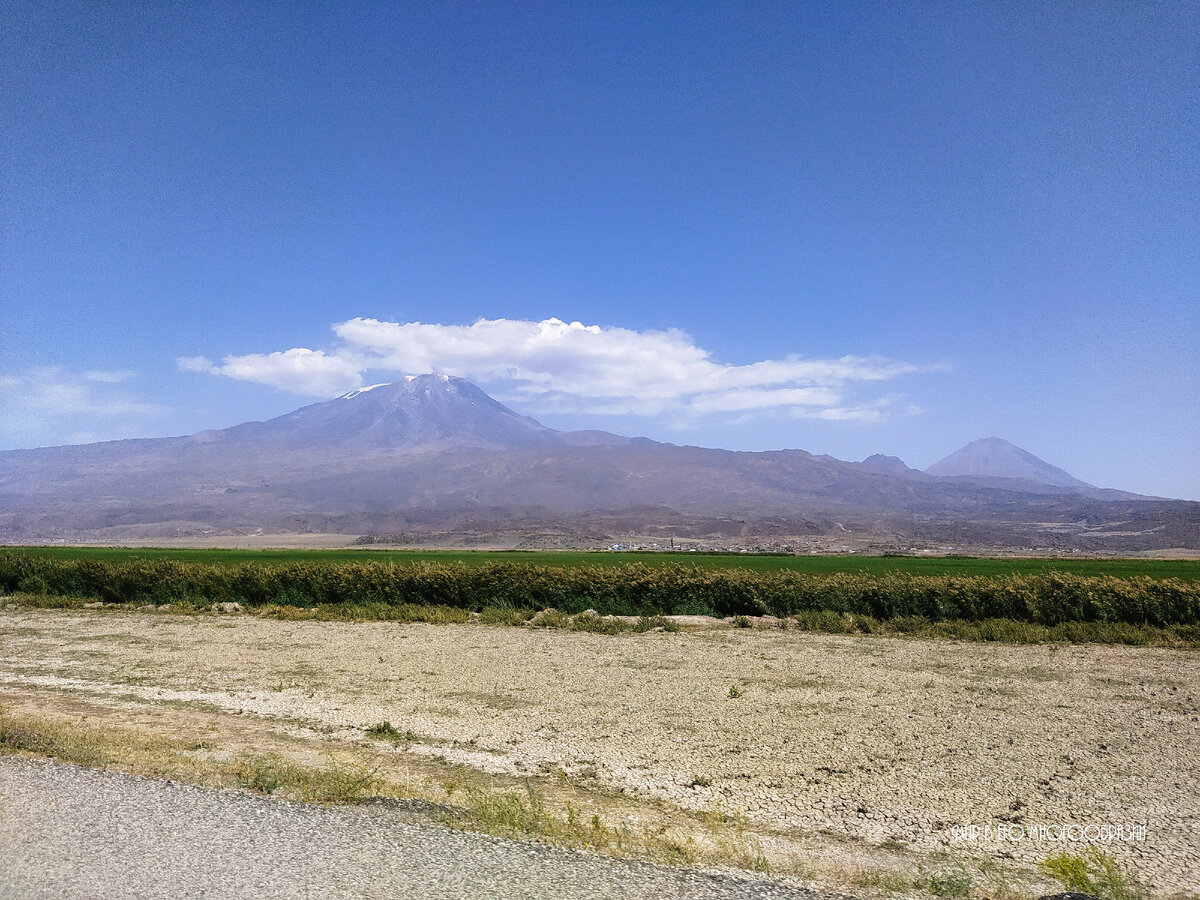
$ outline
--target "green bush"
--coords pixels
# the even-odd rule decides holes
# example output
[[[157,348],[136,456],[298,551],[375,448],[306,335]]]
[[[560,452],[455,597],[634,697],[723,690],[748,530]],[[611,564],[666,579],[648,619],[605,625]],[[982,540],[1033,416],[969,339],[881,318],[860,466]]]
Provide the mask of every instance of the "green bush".
[[[50,593],[50,586],[48,581],[42,575],[32,575],[21,579],[16,586],[17,590],[23,593],[43,595]]]
[[[310,610],[348,607],[378,612],[427,608],[487,613],[490,621],[508,620],[499,610],[523,614],[550,607],[572,615],[592,608],[601,615],[648,616],[679,614],[794,617],[804,629],[834,632],[913,631],[922,623],[965,622],[979,625],[974,639],[1009,640],[1013,622],[1053,629],[1067,628],[1062,639],[1077,640],[1088,634],[1106,634],[1105,639],[1137,644],[1146,637],[1145,627],[1200,628],[1200,581],[1063,574],[962,576],[858,573],[818,574],[704,568],[681,563],[654,568],[639,564],[560,567],[515,563],[484,564],[373,561],[218,564],[132,557],[124,560],[72,559],[8,552],[0,555],[0,589],[138,604],[238,602],[247,607]],[[1018,632],[1016,639],[1027,639],[1032,632]]]
[[[1106,900],[1144,900],[1147,895],[1146,890],[1123,873],[1113,857],[1093,847],[1088,847],[1079,855],[1061,854],[1045,859],[1040,865],[1043,870],[1063,884],[1069,891],[1093,895]]]

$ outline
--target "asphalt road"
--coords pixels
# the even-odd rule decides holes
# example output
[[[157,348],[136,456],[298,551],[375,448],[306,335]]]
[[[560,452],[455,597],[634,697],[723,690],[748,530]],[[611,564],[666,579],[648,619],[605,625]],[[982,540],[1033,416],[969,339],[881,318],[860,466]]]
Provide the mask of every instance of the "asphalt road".
[[[769,882],[655,866],[404,822],[385,805],[319,807],[15,757],[0,757],[0,898],[313,898],[472,898],[698,898],[801,898],[811,900],[830,896]]]

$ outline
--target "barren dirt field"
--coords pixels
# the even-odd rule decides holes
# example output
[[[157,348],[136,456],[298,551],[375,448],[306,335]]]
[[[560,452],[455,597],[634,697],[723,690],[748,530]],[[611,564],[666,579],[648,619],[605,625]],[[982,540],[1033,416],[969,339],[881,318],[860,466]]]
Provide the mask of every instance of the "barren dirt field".
[[[300,761],[341,753],[370,761],[398,794],[453,805],[473,785],[534,785],[554,808],[607,825],[616,821],[692,833],[696,847],[736,838],[741,856],[725,854],[725,860],[816,886],[866,895],[934,888],[931,873],[960,873],[972,896],[1033,896],[1059,888],[1036,868],[1047,857],[1096,845],[1158,896],[1194,896],[1200,877],[1200,662],[1194,652],[1105,646],[1021,646],[810,634],[771,628],[700,627],[677,633],[602,635],[535,627],[274,621],[241,614],[186,617],[159,611],[39,611],[11,606],[0,612],[0,704],[9,715],[187,739],[188,760],[211,761],[267,751]],[[1086,842],[1071,841],[1056,829],[1065,824],[1095,826]],[[366,728],[387,721],[403,739],[369,736]]]

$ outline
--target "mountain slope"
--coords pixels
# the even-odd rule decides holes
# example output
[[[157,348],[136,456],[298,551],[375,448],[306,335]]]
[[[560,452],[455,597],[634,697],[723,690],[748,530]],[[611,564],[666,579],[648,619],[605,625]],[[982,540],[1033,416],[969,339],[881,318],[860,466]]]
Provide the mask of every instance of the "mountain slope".
[[[216,433],[215,439],[249,443],[265,441],[298,449],[314,447],[322,448],[385,449],[422,446],[523,447],[560,443],[559,433],[505,407],[471,383],[458,377],[428,374],[356,390],[330,401],[313,404],[265,422],[245,424]]]
[[[1093,486],[1074,477],[1065,471],[1000,438],[990,437],[973,441],[924,470],[926,474],[942,477],[968,476],[973,477],[1022,479],[1036,484],[1070,488],[1093,489]]]

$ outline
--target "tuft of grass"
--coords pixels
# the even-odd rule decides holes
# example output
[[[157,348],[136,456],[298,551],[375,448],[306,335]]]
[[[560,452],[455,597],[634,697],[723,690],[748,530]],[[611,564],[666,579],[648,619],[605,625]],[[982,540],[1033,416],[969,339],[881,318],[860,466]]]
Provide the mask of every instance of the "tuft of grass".
[[[321,768],[312,768],[304,770],[306,776],[301,782],[301,795],[304,799],[328,803],[354,803],[370,796],[382,786],[383,782],[377,766],[370,766],[362,762],[333,759],[330,766]]]
[[[571,630],[593,633],[612,635],[619,634],[630,627],[620,620],[601,617],[593,613],[582,613],[575,616],[571,623]]]
[[[966,870],[961,867],[951,871],[931,872],[922,872],[916,882],[916,886],[924,889],[935,896],[941,898],[967,898],[970,894],[972,882],[972,877]]]
[[[88,602],[88,598],[67,596],[55,593],[26,593],[20,592],[9,595],[6,599],[12,605],[36,609],[80,609]]]
[[[412,743],[419,739],[418,735],[408,728],[402,732],[394,726],[387,719],[364,729],[365,733],[374,738],[391,741],[395,743]]]
[[[468,789],[466,795],[466,807],[472,823],[488,833],[515,836],[547,836],[559,830],[560,823],[551,818],[540,795],[527,783],[525,795],[474,788]]]
[[[292,774],[279,760],[266,757],[254,757],[249,759],[239,761],[233,773],[239,785],[249,790],[267,795],[272,794],[280,787],[281,783],[294,781]]]
[[[481,609],[479,621],[483,624],[496,625],[524,625],[534,613],[527,609],[517,609],[488,606]]]
[[[731,699],[736,699],[742,696],[742,692],[740,688],[735,684],[730,686],[728,693],[728,697]]]
[[[1090,846],[1078,855],[1064,853],[1049,857],[1040,864],[1041,869],[1064,885],[1068,891],[1094,895],[1105,900],[1144,900],[1149,895],[1145,888],[1124,874],[1112,856]]]
[[[0,708],[0,752],[47,757],[90,767],[104,766],[116,755],[138,758],[147,769],[154,769],[162,748],[162,742],[146,736],[129,737],[119,742],[108,742],[101,733],[85,728],[74,728],[64,723],[28,716],[17,718]]]
[[[770,874],[770,865],[766,856],[761,853],[757,853],[750,855],[746,855],[739,858],[739,863],[742,868],[766,875]]]
[[[658,629],[660,629],[665,632],[678,633],[681,629],[677,622],[660,615],[646,616],[644,615],[639,617],[638,622],[634,624],[632,630],[638,633],[642,633]]]
[[[910,879],[899,873],[892,872],[868,870],[854,873],[850,878],[851,885],[855,887],[878,889],[890,894],[909,890],[913,887],[913,883]]]
[[[693,865],[702,862],[737,866],[747,870],[765,873],[770,871],[769,863],[756,839],[744,833],[741,827],[731,827],[726,816],[710,822],[699,816],[693,818],[694,824],[704,823],[703,833],[695,833],[687,825],[644,822],[639,826],[626,819],[614,824],[606,823],[598,812],[586,817],[569,801],[562,805],[549,803],[527,779],[523,790],[498,789],[482,786],[466,786],[464,806],[449,811],[443,824],[509,837],[533,839],[557,845],[589,849],[615,856],[639,858],[670,865]],[[461,786],[456,784],[446,789],[450,795]]]
[[[50,734],[12,722],[5,718],[0,718],[0,748],[10,752],[23,752],[39,755],[53,756],[64,747]]]
[[[361,763],[332,759],[330,765],[321,767],[299,766],[279,756],[263,755],[240,760],[235,763],[232,774],[241,787],[266,795],[285,789],[290,795],[305,801],[324,803],[354,803],[370,795],[383,784],[377,769]]]
[[[559,610],[553,608],[549,608],[542,611],[536,615],[530,620],[530,624],[541,627],[556,628],[563,628],[568,627],[571,623],[571,617]]]
[[[96,729],[85,725],[30,716],[15,716],[0,709],[0,752],[45,757],[90,767],[111,768],[152,776],[166,776],[205,784],[234,785],[266,795],[279,792],[303,801],[327,803],[353,803],[368,796],[382,784],[376,769],[359,761],[334,758],[325,766],[301,766],[279,755],[268,754],[237,758],[227,762],[199,761],[189,754],[212,747],[205,741],[170,739],[156,735]]]
[[[751,621],[747,616],[743,615],[734,616],[733,623],[734,626],[740,628],[751,628]]]

